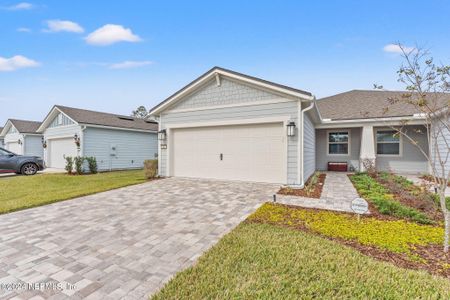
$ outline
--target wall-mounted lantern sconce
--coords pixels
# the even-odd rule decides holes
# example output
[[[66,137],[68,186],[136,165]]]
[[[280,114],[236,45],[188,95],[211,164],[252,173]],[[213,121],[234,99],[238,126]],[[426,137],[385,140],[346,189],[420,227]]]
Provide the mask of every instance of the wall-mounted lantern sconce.
[[[42,145],[44,149],[47,148],[47,142],[44,138],[43,136],[41,140],[42,141]]]
[[[20,145],[24,144],[23,143],[21,139],[18,139],[18,144]]]
[[[287,124],[287,137],[288,135],[290,137],[295,136],[295,126],[296,128],[295,122],[291,121]]]
[[[77,147],[79,148],[80,146],[80,141],[81,141],[79,136],[77,135],[79,134],[75,134],[74,137],[74,141]]]
[[[167,134],[165,128],[164,130],[160,130],[158,133],[158,139],[161,141],[163,141],[167,139]]]

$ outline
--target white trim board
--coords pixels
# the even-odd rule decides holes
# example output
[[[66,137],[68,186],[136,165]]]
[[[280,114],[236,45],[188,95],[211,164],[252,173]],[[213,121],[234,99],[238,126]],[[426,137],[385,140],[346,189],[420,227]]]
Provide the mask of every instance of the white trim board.
[[[167,114],[169,113],[190,112],[195,111],[210,110],[227,108],[238,107],[242,107],[258,105],[274,104],[279,103],[291,102],[295,102],[296,100],[289,99],[283,98],[275,98],[272,100],[258,101],[243,103],[237,103],[235,104],[223,105],[207,106],[195,108],[179,109],[167,110]]]
[[[285,125],[291,118],[288,116],[281,116],[277,117],[254,118],[250,119],[238,119],[218,121],[195,122],[167,124],[164,129],[190,128],[195,127],[225,126],[230,125],[236,125],[257,124],[272,123],[283,122]]]

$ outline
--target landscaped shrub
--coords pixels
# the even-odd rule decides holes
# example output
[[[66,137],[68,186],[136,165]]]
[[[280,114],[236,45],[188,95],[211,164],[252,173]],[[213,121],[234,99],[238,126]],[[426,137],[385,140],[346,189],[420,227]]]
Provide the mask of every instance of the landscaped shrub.
[[[85,161],[86,160],[88,164],[89,170],[90,173],[94,174],[98,173],[98,167],[97,162],[95,157],[85,157]]]
[[[76,156],[74,159],[75,170],[78,175],[84,174],[83,173],[83,165],[85,158],[80,156]]]
[[[426,215],[413,208],[404,205],[394,199],[394,195],[390,193],[390,191],[371,177],[364,173],[358,173],[350,176],[350,178],[358,192],[361,196],[373,204],[377,208],[380,213],[397,217],[404,218],[423,224],[429,224],[434,223]]]
[[[425,225],[421,225],[401,220],[392,221],[380,220],[375,218],[369,217],[362,218],[359,223],[353,215],[327,211],[322,211],[288,207],[288,206],[266,203],[247,219],[248,221],[268,223],[296,228],[305,228],[329,237],[339,238],[356,241],[364,245],[369,245],[399,253],[405,253],[410,254],[414,246],[424,246],[432,244],[438,245],[442,243],[443,235],[443,228],[437,226]]]
[[[156,159],[152,159],[154,160],[145,160],[144,163],[144,175],[146,179],[153,179],[157,177],[158,173],[158,160]]]
[[[72,157],[68,156],[65,157],[66,162],[65,169],[69,175],[71,175],[73,171],[73,167],[74,161]]]

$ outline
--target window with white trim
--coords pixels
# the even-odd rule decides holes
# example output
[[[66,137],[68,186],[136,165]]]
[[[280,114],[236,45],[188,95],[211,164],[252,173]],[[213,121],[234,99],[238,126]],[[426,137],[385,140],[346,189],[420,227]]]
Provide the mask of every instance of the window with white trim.
[[[349,132],[347,131],[337,131],[333,132],[328,132],[328,154],[333,155],[348,155],[349,153]]]
[[[400,134],[395,130],[377,130],[376,135],[376,143],[377,155],[400,155]]]

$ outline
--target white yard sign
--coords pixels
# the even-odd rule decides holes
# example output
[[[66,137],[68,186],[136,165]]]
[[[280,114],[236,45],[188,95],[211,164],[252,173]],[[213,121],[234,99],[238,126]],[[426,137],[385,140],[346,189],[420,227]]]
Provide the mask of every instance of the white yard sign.
[[[360,215],[360,214],[364,214],[367,212],[368,212],[369,207],[367,201],[362,198],[356,198],[352,201],[351,205],[351,209],[357,214]]]

